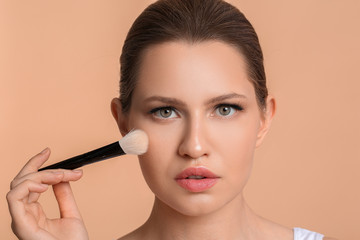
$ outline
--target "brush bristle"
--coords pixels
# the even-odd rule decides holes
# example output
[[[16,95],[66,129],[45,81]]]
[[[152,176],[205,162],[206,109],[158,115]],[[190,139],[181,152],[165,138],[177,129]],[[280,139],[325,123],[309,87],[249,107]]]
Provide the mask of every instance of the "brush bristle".
[[[119,143],[121,147],[127,155],[128,154],[139,155],[143,154],[147,151],[148,145],[148,137],[146,133],[144,131],[137,129],[138,130],[133,130],[131,131],[120,140]]]

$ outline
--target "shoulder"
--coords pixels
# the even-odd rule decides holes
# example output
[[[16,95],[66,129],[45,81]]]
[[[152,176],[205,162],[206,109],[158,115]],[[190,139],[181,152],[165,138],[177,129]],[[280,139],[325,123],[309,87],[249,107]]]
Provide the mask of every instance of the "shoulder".
[[[337,239],[330,237],[325,237],[323,234],[316,232],[311,231],[307,229],[296,227],[294,229],[293,227],[294,233],[294,238],[297,239],[314,239],[331,240],[337,240]]]

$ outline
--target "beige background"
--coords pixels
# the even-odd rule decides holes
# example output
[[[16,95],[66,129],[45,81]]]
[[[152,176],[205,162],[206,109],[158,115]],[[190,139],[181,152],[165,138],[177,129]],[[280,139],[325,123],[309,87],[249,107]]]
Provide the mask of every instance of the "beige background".
[[[360,34],[360,0],[305,0],[299,1],[269,0],[233,0],[232,2],[242,10],[254,25],[263,47],[270,90],[278,99],[278,111],[272,128],[262,147],[257,151],[253,173],[245,193],[250,204],[259,214],[290,227],[299,226],[342,239],[354,240],[360,238],[360,173],[360,115],[359,78]],[[152,1],[148,0],[108,0],[104,1],[74,0],[51,1],[45,0],[0,0],[0,142],[1,150],[0,195],[0,239],[15,239],[11,232],[9,215],[5,198],[10,182],[27,159],[47,146],[52,149],[51,163],[117,140],[120,136],[110,112],[110,100],[118,94],[119,65],[118,60],[125,35],[135,17]],[[144,222],[150,212],[153,198],[142,177],[136,158],[132,157],[124,157],[85,167],[84,178],[72,186],[92,239],[113,239],[126,233]],[[57,206],[49,190],[41,199],[50,216],[57,216]]]

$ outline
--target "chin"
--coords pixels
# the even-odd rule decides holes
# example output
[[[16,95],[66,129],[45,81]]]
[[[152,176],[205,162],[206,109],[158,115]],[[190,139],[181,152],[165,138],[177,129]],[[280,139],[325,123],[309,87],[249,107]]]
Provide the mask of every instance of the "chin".
[[[157,200],[161,202],[160,204],[164,207],[164,205],[171,210],[176,212],[182,215],[190,217],[198,217],[205,216],[214,212],[222,208],[226,203],[225,199],[221,199],[217,198],[213,195],[206,193],[188,193],[188,194],[171,199],[164,199],[165,201],[161,200],[156,196]]]

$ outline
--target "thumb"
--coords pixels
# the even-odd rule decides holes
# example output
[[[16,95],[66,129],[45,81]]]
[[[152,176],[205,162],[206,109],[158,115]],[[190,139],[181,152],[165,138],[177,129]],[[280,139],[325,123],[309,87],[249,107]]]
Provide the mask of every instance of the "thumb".
[[[57,201],[59,206],[60,213],[60,217],[63,218],[73,218],[82,219],[80,212],[78,208],[69,182],[62,182],[55,185],[53,185],[53,190]]]

